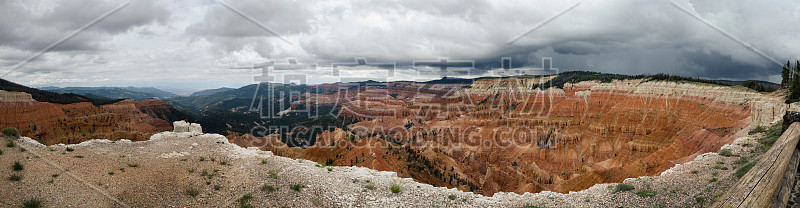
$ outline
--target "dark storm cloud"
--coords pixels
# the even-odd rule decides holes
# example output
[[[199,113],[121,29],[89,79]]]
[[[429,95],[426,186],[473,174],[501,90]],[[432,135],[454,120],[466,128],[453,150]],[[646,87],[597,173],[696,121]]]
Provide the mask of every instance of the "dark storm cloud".
[[[113,2],[99,0],[75,1],[41,2],[39,3],[55,3],[51,9],[38,9],[28,1],[0,1],[0,11],[3,15],[4,20],[0,24],[0,44],[28,51],[38,51],[48,46],[124,3],[124,1]],[[170,13],[167,9],[151,0],[131,1],[129,5],[84,31],[55,47],[51,51],[92,50],[98,50],[102,42],[109,40],[112,35],[127,32],[129,29],[156,21],[164,22]]]
[[[800,15],[800,3],[794,0],[739,0],[723,1],[701,0],[674,0],[678,5],[766,54],[766,58],[673,6],[670,1],[612,0],[585,0],[573,9],[508,45],[509,41],[579,1],[481,0],[453,1],[407,0],[361,0],[339,1],[313,0],[227,0],[227,4],[244,14],[238,14],[215,1],[177,1],[133,0],[129,6],[69,40],[25,67],[38,73],[67,69],[76,77],[89,75],[111,80],[137,77],[153,81],[139,69],[192,69],[188,71],[172,70],[176,75],[192,74],[193,78],[215,81],[223,73],[230,79],[253,80],[242,75],[246,70],[232,71],[225,66],[248,66],[270,60],[284,61],[295,57],[300,63],[318,63],[324,66],[334,62],[353,62],[353,57],[365,57],[370,61],[397,62],[398,66],[408,67],[413,61],[431,61],[446,57],[452,60],[472,60],[482,70],[500,67],[500,58],[511,57],[514,67],[529,66],[540,67],[542,57],[553,57],[553,66],[562,71],[583,70],[627,74],[644,74],[665,73],[708,78],[779,80],[779,66],[768,58],[783,62],[800,58]],[[122,3],[114,0],[64,1],[53,0],[25,1],[0,1],[0,65],[11,66]],[[58,73],[50,76],[28,76],[29,82],[44,83],[61,78]],[[279,34],[280,38],[241,15],[249,17]],[[27,76],[23,73],[13,73],[17,76]]]

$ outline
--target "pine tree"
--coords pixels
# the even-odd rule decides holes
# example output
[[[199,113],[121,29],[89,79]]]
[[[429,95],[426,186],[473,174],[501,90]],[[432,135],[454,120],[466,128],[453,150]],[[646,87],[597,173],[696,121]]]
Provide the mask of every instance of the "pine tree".
[[[790,84],[790,63],[787,59],[787,61],[786,65],[783,66],[782,70],[782,74],[781,88],[788,88]]]
[[[800,98],[800,60],[798,60],[796,64],[792,70],[793,70],[793,72],[794,76],[792,77],[790,90],[789,99],[794,100]]]

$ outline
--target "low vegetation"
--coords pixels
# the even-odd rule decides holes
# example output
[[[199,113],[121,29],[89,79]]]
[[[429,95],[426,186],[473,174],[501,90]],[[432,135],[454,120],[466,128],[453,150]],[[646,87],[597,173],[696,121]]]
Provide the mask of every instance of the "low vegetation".
[[[273,179],[277,179],[278,177],[278,172],[274,170],[270,170],[268,173],[268,177]]]
[[[24,169],[24,167],[19,161],[15,161],[13,165],[12,164],[12,169],[15,171],[20,171]]]
[[[640,191],[636,193],[637,196],[642,197],[649,197],[657,195],[657,192],[655,191],[649,190],[645,190],[647,191]]]
[[[377,188],[372,184],[367,184],[365,187],[366,189],[370,190],[374,190]]]
[[[10,181],[19,181],[21,180],[21,176],[16,174],[12,174],[8,179]]]
[[[276,190],[277,190],[277,188],[273,186],[267,184],[263,184],[261,187],[262,192],[263,191],[272,192]]]
[[[390,186],[390,189],[393,194],[394,193],[398,193],[400,192],[402,188],[400,184],[395,183]]]
[[[306,186],[302,184],[294,184],[290,187],[294,190],[298,192],[301,192],[303,188],[306,188]]]
[[[721,149],[718,154],[722,156],[728,157],[737,156],[739,156],[734,154],[733,153],[731,149]]]
[[[19,132],[16,128],[12,127],[7,127],[2,130],[2,136],[12,139],[17,139],[20,137],[20,133]]]
[[[758,139],[759,144],[757,147],[761,152],[765,152],[771,148],[774,143],[775,143],[782,133],[782,122],[779,122],[771,126],[764,132],[762,137]]]
[[[702,206],[705,204],[706,200],[705,198],[701,197],[696,197],[696,202]]]
[[[618,183],[614,188],[614,193],[628,191],[634,190],[636,188],[633,185],[625,183]]]
[[[185,188],[184,193],[185,194],[189,196],[194,197],[198,196],[200,194],[200,190],[197,188],[193,186],[189,186]]]
[[[242,208],[250,208],[254,207],[248,202],[254,197],[250,194],[246,194],[237,200],[238,204],[239,202],[239,207]]]
[[[741,178],[742,177],[751,169],[756,165],[757,161],[750,161],[752,162],[748,162],[744,165],[743,165],[736,169],[735,173],[734,174],[737,178]]]
[[[43,201],[42,199],[36,198],[32,198],[23,202],[23,207],[26,208],[38,208],[42,207]]]

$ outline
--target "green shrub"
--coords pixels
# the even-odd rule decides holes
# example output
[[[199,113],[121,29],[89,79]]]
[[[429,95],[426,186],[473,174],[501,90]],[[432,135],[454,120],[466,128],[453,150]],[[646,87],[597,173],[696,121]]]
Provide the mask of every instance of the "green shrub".
[[[334,171],[333,170],[333,169],[329,167],[326,169],[330,172]]]
[[[302,188],[306,188],[306,186],[302,184],[294,184],[293,186],[292,184],[292,189],[296,191],[301,192],[302,190]]]
[[[654,196],[658,193],[655,191],[648,190],[646,191],[640,191],[636,193],[637,196],[642,197],[649,197]]]
[[[249,201],[254,197],[250,194],[245,194],[245,195],[238,199],[239,207],[242,208],[252,208],[253,206],[249,204]]]
[[[759,133],[766,132],[766,129],[762,126],[758,126],[752,130],[748,133],[753,134]]]
[[[779,122],[774,125],[770,127],[769,128],[764,134],[763,137],[758,139],[759,145],[757,148],[763,152],[765,152],[770,149],[773,144],[775,143],[782,133],[782,122]]]
[[[268,177],[273,179],[277,179],[278,177],[278,172],[273,170],[270,170],[268,173],[269,176]]]
[[[21,180],[21,176],[16,174],[11,175],[8,179],[8,180],[13,181],[19,181]]]
[[[198,188],[191,186],[185,188],[184,194],[188,195],[192,197],[195,197],[199,195],[200,191]]]
[[[377,188],[372,184],[367,184],[365,187],[366,189],[370,190],[374,190]]]
[[[733,162],[733,164],[738,165],[740,165],[745,164],[749,162],[749,158],[747,157],[740,157],[739,159]]]
[[[613,191],[614,193],[618,192],[634,190],[636,188],[633,185],[624,183],[620,183],[616,185],[614,191]]]
[[[713,178],[708,181],[710,182],[715,182],[719,180],[717,178]]]
[[[696,197],[696,201],[699,205],[700,203],[702,207],[703,203],[704,205],[706,200],[704,199],[706,198],[701,197]]]
[[[20,137],[20,133],[19,132],[16,128],[12,127],[7,127],[3,129],[2,134],[4,136],[11,139],[17,139]]]
[[[23,202],[23,207],[26,208],[38,208],[42,207],[43,201],[42,199],[36,198],[32,198]]]
[[[114,175],[116,173],[112,172],[108,172],[108,175]]]
[[[19,161],[15,161],[13,165],[12,164],[12,169],[15,171],[20,171],[24,169],[24,167]]]
[[[733,155],[732,150],[728,149],[723,149],[721,150],[720,150],[718,154],[722,156],[728,157],[735,156],[739,156],[734,154]]]
[[[13,141],[9,141],[6,145],[6,147],[12,148],[15,147],[15,143]]]
[[[68,152],[70,152],[74,151],[74,149],[69,147],[68,146],[65,150]]]
[[[394,193],[399,193],[401,191],[402,187],[401,188],[400,184],[395,183],[390,186],[390,189],[393,194]]]
[[[530,204],[526,204],[521,208],[538,208],[540,207],[536,206]]]
[[[223,187],[220,185],[214,185],[213,188],[215,190],[219,190]]]
[[[129,167],[133,167],[134,168],[139,166],[139,164],[133,163],[127,163],[128,168]]]
[[[457,196],[452,194],[448,196],[448,199],[453,200],[454,200],[458,197]]]
[[[261,164],[267,164],[268,162],[266,159],[262,159],[261,162]]]
[[[739,167],[734,174],[737,178],[741,178],[742,177],[752,168],[756,165],[757,161],[751,161],[742,166]]]
[[[273,186],[266,184],[265,184],[261,186],[261,190],[263,191],[272,192],[278,189]]]

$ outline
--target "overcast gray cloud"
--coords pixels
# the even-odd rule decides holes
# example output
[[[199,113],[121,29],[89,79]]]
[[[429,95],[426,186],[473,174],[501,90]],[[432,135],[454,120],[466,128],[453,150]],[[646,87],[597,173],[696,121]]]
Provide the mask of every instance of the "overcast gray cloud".
[[[668,73],[717,79],[753,79],[779,81],[779,66],[674,7],[667,1],[608,0],[587,0],[565,14],[509,45],[508,41],[579,1],[510,1],[480,0],[460,1],[394,0],[382,1],[356,0],[350,1],[228,0],[229,5],[281,35],[288,43],[215,1],[154,1],[132,0],[129,6],[69,40],[5,78],[25,84],[90,86],[109,85],[153,85],[181,88],[203,88],[249,84],[257,71],[235,67],[292,57],[304,62],[328,66],[333,62],[352,61],[354,57],[366,57],[369,61],[394,62],[405,68],[414,60],[436,60],[442,57],[464,60],[474,60],[483,68],[499,67],[500,57],[512,57],[515,66],[539,65],[542,57],[553,57],[554,65],[562,70],[587,70],[625,74]],[[39,1],[0,1],[0,56],[0,66],[7,69],[123,2],[110,0],[72,1],[43,0]],[[800,2],[789,0],[745,1],[680,0],[675,2],[782,63],[800,58]],[[413,73],[400,73],[399,79],[413,79]],[[304,71],[326,81],[332,78]],[[176,81],[175,77],[184,77],[186,81]]]

